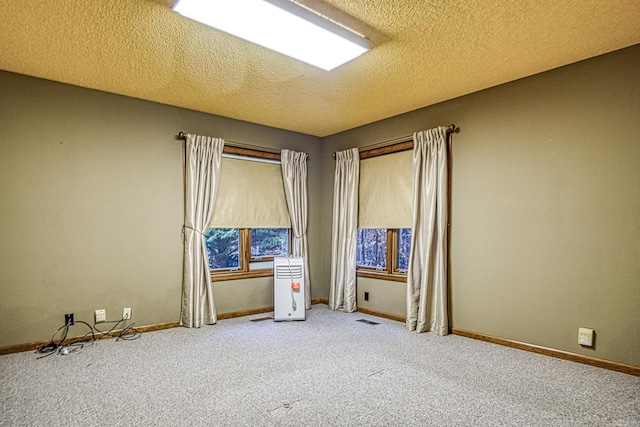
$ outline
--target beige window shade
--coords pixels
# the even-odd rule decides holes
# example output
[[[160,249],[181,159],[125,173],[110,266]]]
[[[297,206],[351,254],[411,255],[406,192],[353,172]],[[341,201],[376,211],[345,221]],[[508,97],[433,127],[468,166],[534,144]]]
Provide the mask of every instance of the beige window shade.
[[[281,168],[280,164],[274,164],[228,158],[222,157],[220,181],[210,228],[290,228],[290,219],[285,199]]]
[[[410,228],[412,221],[411,203],[412,183],[412,150],[399,152],[361,160],[360,165],[359,205],[358,228]]]

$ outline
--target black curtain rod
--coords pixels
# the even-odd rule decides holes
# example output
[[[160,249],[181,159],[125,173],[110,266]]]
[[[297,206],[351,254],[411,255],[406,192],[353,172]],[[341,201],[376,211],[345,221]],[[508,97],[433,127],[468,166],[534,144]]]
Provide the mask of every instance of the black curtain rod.
[[[246,149],[271,153],[278,154],[280,153],[280,150],[267,148],[263,147],[255,146],[248,144],[233,141],[225,139],[225,144],[237,148]],[[185,140],[187,134],[181,131],[179,131],[177,137],[180,140]]]
[[[246,148],[265,151],[262,147],[258,147],[250,145],[225,139],[225,143],[227,143],[233,146],[235,146],[239,148]],[[178,132],[177,138],[181,140],[185,140],[187,134],[181,131],[182,132]]]
[[[408,135],[396,139],[384,142],[378,143],[374,145],[366,147],[362,147],[361,150],[368,150],[368,147],[379,148],[399,142],[404,142],[404,140],[411,140],[413,135]],[[451,124],[446,127],[446,133],[453,133],[456,129],[456,124]],[[335,160],[336,156],[335,151],[332,155]]]

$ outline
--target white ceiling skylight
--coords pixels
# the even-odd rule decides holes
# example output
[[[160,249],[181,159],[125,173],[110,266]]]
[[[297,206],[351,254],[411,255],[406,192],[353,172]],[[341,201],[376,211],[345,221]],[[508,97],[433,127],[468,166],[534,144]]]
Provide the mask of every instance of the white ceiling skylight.
[[[179,0],[172,9],[184,16],[220,30],[328,71],[358,57],[369,49],[369,44],[367,39],[289,0]]]

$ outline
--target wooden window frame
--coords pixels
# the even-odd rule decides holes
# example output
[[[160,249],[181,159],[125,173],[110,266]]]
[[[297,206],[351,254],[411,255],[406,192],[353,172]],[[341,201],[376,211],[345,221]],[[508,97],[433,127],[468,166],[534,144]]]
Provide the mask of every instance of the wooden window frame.
[[[398,275],[407,276],[408,270],[402,271],[398,269],[398,254],[400,245],[399,244],[400,239],[399,236],[399,231],[402,229],[394,229],[394,235],[392,249],[392,274]]]
[[[250,252],[251,250],[251,230],[254,230],[250,228],[245,230],[248,230],[248,234],[247,249],[249,262],[256,262],[273,261],[274,256],[253,257]],[[290,256],[292,255],[293,235],[292,228],[288,228],[289,231],[288,236],[288,255]],[[285,228],[284,226],[280,228]]]
[[[393,237],[392,229],[386,229],[386,251],[385,268],[380,268],[369,266],[364,266],[356,265],[357,269],[363,272],[378,273],[382,273],[389,272],[389,267],[392,263],[392,256],[389,250],[389,244]]]
[[[404,272],[397,270],[397,260],[398,236],[398,229],[387,229],[387,240],[386,263],[386,269],[378,269],[374,267],[362,266],[356,266],[356,276],[361,277],[378,279],[402,282],[406,282],[407,276],[407,272]]]
[[[273,268],[254,270],[250,270],[250,266],[251,262],[256,262],[273,261],[273,256],[254,258],[251,257],[251,228],[239,228],[240,252],[238,269],[218,269],[210,271],[212,282],[251,278],[262,277],[268,277],[273,276]],[[289,228],[289,255],[291,255],[293,236],[292,228]]]
[[[387,240],[386,269],[380,270],[372,267],[360,266],[356,266],[356,276],[370,278],[401,282],[406,282],[408,273],[397,270],[398,229],[387,229]],[[413,149],[414,143],[412,137],[408,137],[402,139],[396,143],[391,145],[360,151],[359,156],[361,160],[365,159]]]
[[[211,279],[213,282],[262,277],[268,277],[273,276],[273,268],[256,270],[250,271],[250,262],[272,261],[274,257],[262,257],[259,259],[252,259],[251,254],[251,228],[239,228],[240,252],[240,265],[238,269],[211,270]],[[230,145],[225,145],[223,149],[223,153],[232,154],[240,156],[277,160],[281,160],[281,153],[271,152]],[[290,227],[289,236],[289,254],[291,254],[292,247],[293,233]]]

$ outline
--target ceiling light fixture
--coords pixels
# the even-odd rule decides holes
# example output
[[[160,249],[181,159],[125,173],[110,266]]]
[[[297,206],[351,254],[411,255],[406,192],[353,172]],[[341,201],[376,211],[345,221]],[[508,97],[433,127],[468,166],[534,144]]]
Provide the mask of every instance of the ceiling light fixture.
[[[172,9],[184,16],[207,25],[328,71],[341,65],[361,55],[369,49],[368,39],[308,9],[288,0],[178,0]]]

